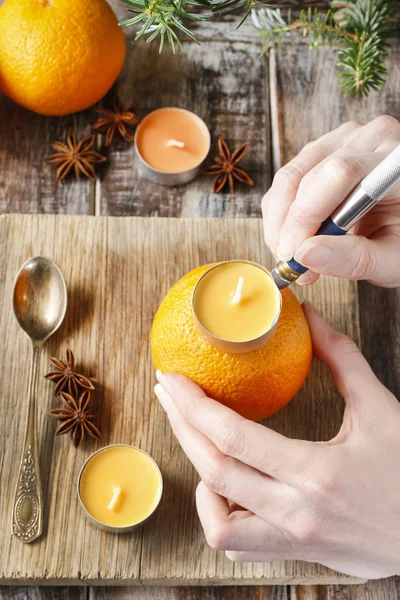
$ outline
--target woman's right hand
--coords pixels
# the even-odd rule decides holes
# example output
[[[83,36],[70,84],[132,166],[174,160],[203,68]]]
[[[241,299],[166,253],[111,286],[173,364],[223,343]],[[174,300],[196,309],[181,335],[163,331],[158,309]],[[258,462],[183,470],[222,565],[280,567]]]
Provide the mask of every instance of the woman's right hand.
[[[262,204],[265,240],[276,256],[286,261],[293,257],[310,270],[296,281],[301,284],[314,283],[321,273],[356,280],[366,279],[380,286],[393,287],[400,285],[400,186],[396,188],[357,223],[351,232],[356,235],[336,236],[314,236],[320,225],[358,184],[369,173],[400,143],[400,123],[391,116],[380,116],[366,125],[355,122],[349,122],[305,146],[297,156],[278,171],[270,189],[264,197]]]

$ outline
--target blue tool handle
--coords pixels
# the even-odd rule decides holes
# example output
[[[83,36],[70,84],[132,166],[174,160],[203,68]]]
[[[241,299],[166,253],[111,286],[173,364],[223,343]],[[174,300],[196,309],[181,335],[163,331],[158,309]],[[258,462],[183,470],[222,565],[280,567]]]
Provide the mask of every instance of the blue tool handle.
[[[326,221],[324,221],[315,235],[333,235],[337,236],[340,235],[344,235],[348,232],[335,224],[330,216]],[[293,259],[287,262],[287,263],[290,268],[297,273],[302,274],[306,272],[308,268],[303,266],[299,263]]]

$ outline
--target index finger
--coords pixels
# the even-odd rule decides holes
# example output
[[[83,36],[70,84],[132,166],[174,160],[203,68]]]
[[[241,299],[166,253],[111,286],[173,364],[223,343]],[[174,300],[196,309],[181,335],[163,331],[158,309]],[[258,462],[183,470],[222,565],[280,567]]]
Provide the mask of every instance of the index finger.
[[[395,118],[383,116],[375,119],[350,135],[349,139],[345,140],[342,147],[334,152],[312,168],[302,179],[298,186],[296,197],[289,207],[280,231],[277,254],[280,259],[285,261],[291,259],[302,242],[316,233],[320,225],[358,184],[371,171],[384,159],[399,142],[400,138],[400,124]]]
[[[322,222],[326,220],[352,190],[369,173],[383,160],[390,150],[385,153],[378,152],[361,154],[334,155],[329,160],[325,161],[309,172],[300,184],[296,198],[290,207],[280,234],[278,250],[278,255],[281,260],[288,260],[292,258],[303,241],[316,234]]]
[[[216,401],[207,397],[200,387],[184,376],[174,373],[162,374],[157,371],[157,377],[161,385],[165,386],[173,401],[185,420],[213,442],[222,453],[277,479],[293,485],[302,478],[302,474],[309,471],[310,463],[314,461],[316,449],[319,443],[290,439],[264,426],[245,419],[235,412]]]
[[[348,138],[362,127],[361,123],[353,122],[347,122],[313,142],[306,145],[297,156],[284,166],[276,173],[271,187],[262,200],[262,206],[265,241],[275,255],[277,250],[279,234],[291,205],[294,201],[301,181],[308,172],[334,152],[339,149]]]

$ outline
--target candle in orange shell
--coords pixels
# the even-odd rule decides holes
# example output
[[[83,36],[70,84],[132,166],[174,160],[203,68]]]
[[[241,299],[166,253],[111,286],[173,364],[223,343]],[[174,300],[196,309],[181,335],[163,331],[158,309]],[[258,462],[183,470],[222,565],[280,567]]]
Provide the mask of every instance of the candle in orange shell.
[[[193,313],[200,330],[214,347],[230,352],[244,352],[258,348],[264,345],[273,334],[278,320],[281,308],[281,295],[269,271],[260,265],[247,261],[234,260],[217,264],[206,271],[197,284],[193,294]]]
[[[193,270],[186,275],[171,288],[160,305],[153,322],[151,337],[151,347],[154,366],[164,373],[177,372],[189,377],[202,387],[207,395],[232,408],[245,417],[254,420],[260,420],[274,413],[286,405],[293,397],[306,379],[312,359],[312,346],[308,325],[301,306],[293,293],[288,288],[281,292],[282,306],[278,322],[272,335],[263,346],[251,351],[236,353],[217,348],[206,339],[199,329],[192,310],[193,293],[201,277],[213,265],[206,265]],[[276,291],[271,287],[271,301],[273,306]],[[213,309],[213,299],[209,299],[211,316]],[[264,323],[260,331],[269,324]]]

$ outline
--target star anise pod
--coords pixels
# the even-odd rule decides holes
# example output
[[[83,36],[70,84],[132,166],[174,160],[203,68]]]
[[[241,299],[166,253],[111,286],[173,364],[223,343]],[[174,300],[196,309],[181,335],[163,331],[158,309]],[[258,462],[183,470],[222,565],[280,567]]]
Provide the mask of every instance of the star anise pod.
[[[56,152],[46,159],[46,162],[59,165],[56,174],[56,180],[60,181],[65,178],[73,168],[76,179],[80,180],[80,175],[83,174],[94,182],[97,178],[93,164],[107,161],[106,157],[93,150],[92,147],[95,141],[95,135],[88,136],[78,141],[75,132],[68,135],[66,143],[59,141],[53,142],[52,147]]]
[[[91,437],[95,439],[101,439],[101,435],[93,420],[97,414],[90,412],[88,407],[90,400],[90,390],[85,390],[76,401],[70,394],[62,392],[62,407],[50,411],[49,415],[61,421],[56,431],[56,435],[61,435],[70,432],[73,443],[76,447],[83,441],[86,432]]]
[[[110,145],[116,132],[126,141],[129,142],[133,141],[134,135],[132,128],[138,125],[141,120],[136,114],[132,107],[124,109],[118,99],[115,100],[113,110],[102,108],[96,109],[96,112],[101,116],[92,127],[95,131],[106,134],[106,146]]]
[[[95,390],[93,383],[88,378],[81,374],[75,373],[75,361],[73,353],[70,349],[67,349],[66,354],[66,361],[64,362],[54,357],[50,357],[50,360],[57,369],[45,375],[45,378],[57,383],[56,384],[54,394],[56,397],[61,392],[67,388],[70,395],[74,396],[76,398],[78,395],[78,387],[79,387],[89,390]]]
[[[225,141],[220,137],[218,140],[218,147],[219,155],[214,158],[214,164],[204,170],[204,173],[216,176],[213,187],[213,192],[217,193],[221,191],[228,182],[230,190],[233,194],[234,189],[235,180],[245,183],[249,185],[253,185],[253,181],[245,171],[237,166],[244,156],[248,147],[247,142],[231,153]]]

